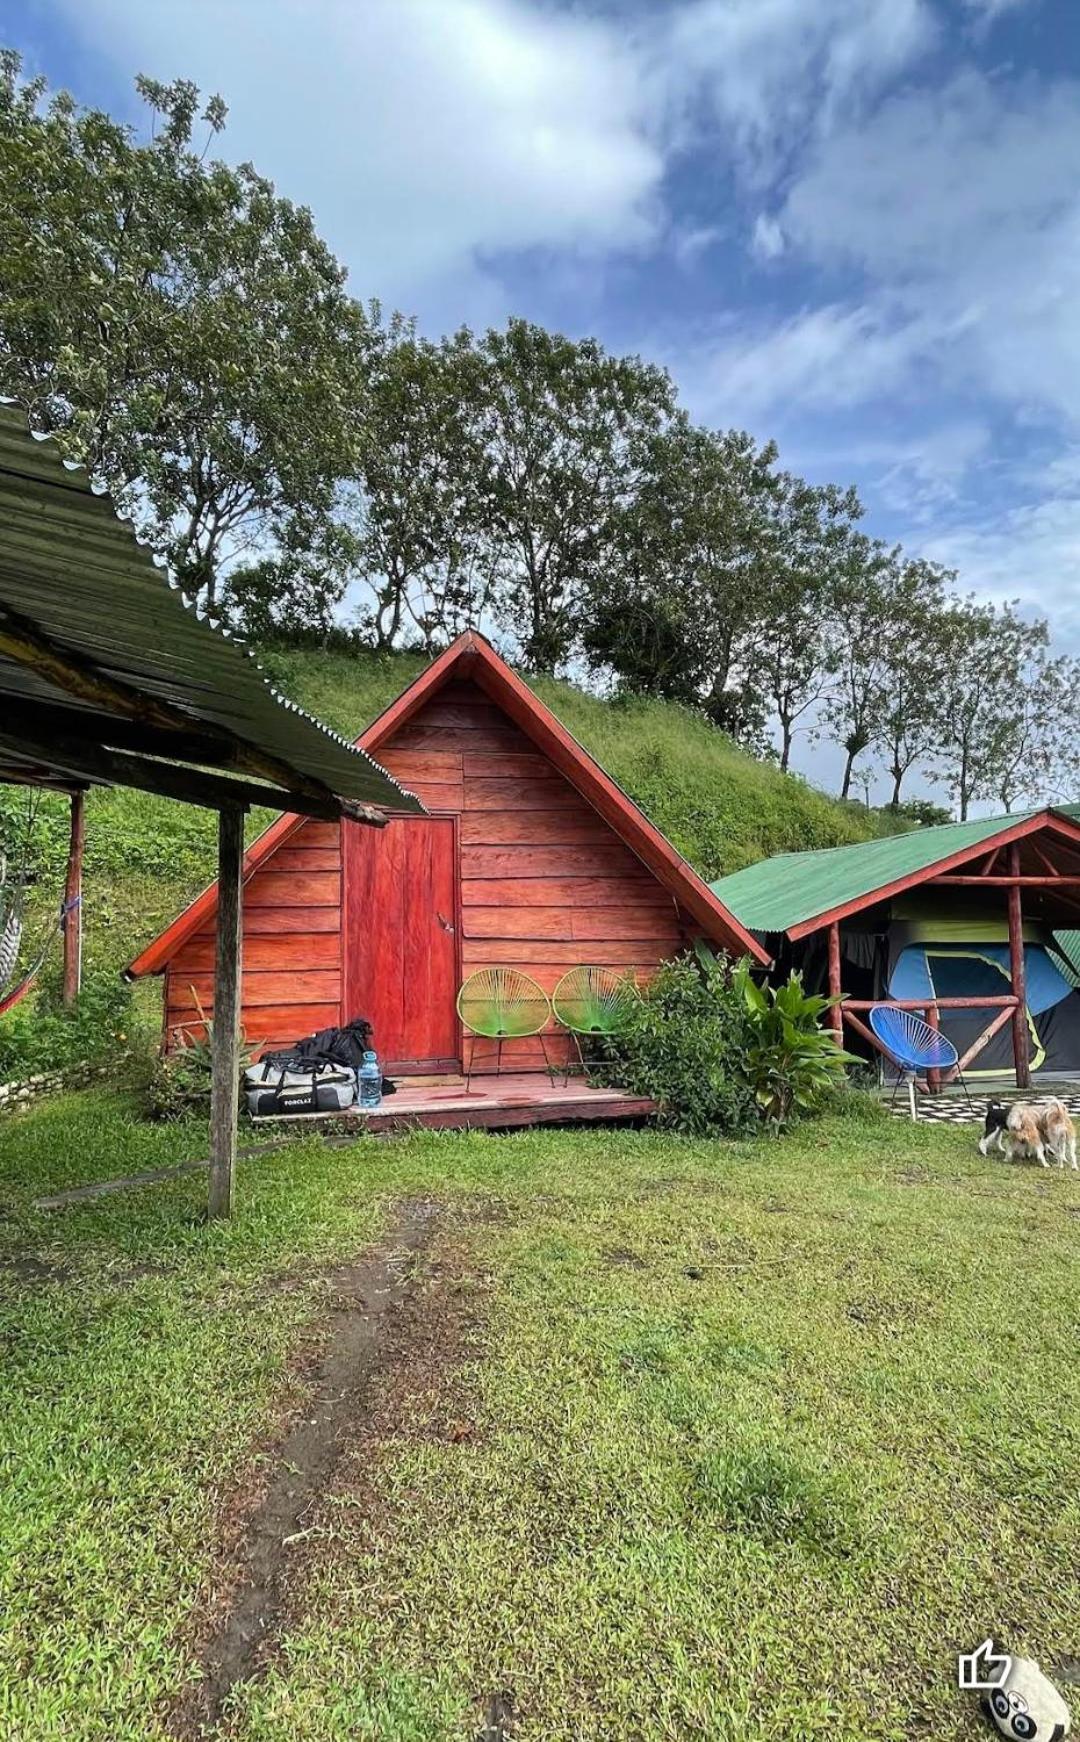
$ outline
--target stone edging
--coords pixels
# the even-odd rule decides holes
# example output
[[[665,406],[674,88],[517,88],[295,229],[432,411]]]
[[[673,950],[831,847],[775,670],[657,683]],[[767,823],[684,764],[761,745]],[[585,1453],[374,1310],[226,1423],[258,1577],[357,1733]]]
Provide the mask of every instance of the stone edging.
[[[110,1065],[83,1062],[58,1071],[35,1074],[21,1082],[0,1084],[0,1112],[23,1105],[32,1100],[68,1088],[84,1085],[97,1078],[107,1075],[114,1067]]]

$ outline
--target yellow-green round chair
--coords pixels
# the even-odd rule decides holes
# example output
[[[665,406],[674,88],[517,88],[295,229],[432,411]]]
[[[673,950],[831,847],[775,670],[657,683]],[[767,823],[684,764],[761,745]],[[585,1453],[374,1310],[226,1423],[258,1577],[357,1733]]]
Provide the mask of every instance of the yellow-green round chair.
[[[464,981],[457,997],[457,1011],[464,1029],[472,1038],[466,1075],[466,1093],[470,1094],[475,1037],[496,1039],[496,1076],[501,1068],[501,1047],[504,1039],[542,1035],[551,1014],[551,1003],[542,988],[522,971],[505,966],[479,970]]]

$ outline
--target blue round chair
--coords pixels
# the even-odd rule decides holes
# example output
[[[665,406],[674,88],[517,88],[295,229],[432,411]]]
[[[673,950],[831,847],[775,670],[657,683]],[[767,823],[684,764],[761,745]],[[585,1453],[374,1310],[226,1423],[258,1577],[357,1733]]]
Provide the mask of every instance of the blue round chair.
[[[916,1078],[922,1072],[955,1068],[969,1105],[972,1101],[960,1069],[957,1048],[942,1033],[913,1012],[888,1004],[872,1006],[868,1014],[870,1028],[899,1072],[890,1104],[894,1101],[901,1079],[907,1078],[912,1119],[917,1120],[915,1089]]]

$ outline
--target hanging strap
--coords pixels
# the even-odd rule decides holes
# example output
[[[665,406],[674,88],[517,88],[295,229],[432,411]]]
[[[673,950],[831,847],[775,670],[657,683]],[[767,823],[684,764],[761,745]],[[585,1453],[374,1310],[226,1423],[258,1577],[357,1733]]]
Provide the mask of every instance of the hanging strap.
[[[0,1017],[17,1006],[32,988],[40,973],[56,935],[66,927],[69,913],[81,903],[81,895],[69,900],[62,901],[56,925],[49,931],[36,959],[18,984],[0,998]]]

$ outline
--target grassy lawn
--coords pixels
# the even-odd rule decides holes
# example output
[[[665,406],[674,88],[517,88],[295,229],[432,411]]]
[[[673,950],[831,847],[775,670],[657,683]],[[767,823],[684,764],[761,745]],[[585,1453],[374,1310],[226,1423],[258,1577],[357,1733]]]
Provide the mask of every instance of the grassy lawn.
[[[261,1675],[234,1688],[218,1733],[232,1742],[447,1742],[475,1737],[495,1699],[523,1742],[647,1737],[958,1741],[979,1731],[955,1689],[955,1655],[991,1631],[1044,1663],[1080,1653],[1080,1182],[980,1158],[968,1132],[844,1118],[807,1126],[780,1144],[703,1144],[647,1132],[542,1132],[502,1138],[432,1134],[331,1150],[310,1141],[242,1166],[236,1222],[202,1227],[200,1176],[53,1214],[33,1211],[34,1193],[201,1153],[198,1129],[147,1130],[114,1096],[72,1097],[0,1126],[0,1280],[5,1355],[0,1390],[0,1734],[23,1739],[163,1739],[211,1597],[227,1585],[229,1553],[289,1411],[299,1411],[334,1268],[384,1237],[399,1201],[424,1195],[441,1206],[407,1313],[288,1569],[285,1618]]]

